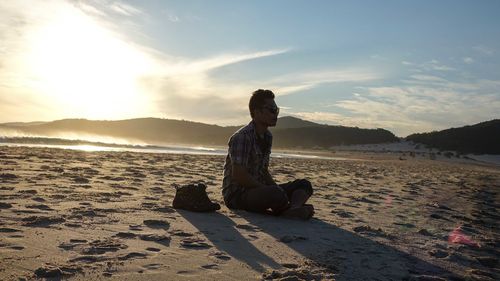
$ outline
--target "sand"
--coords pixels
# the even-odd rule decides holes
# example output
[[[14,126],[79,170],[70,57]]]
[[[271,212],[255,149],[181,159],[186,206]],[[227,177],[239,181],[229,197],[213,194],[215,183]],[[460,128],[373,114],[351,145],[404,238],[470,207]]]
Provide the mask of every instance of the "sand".
[[[166,280],[500,280],[499,247],[499,211],[500,170],[497,166],[468,162],[445,161],[383,153],[345,153],[346,160],[273,158],[271,171],[279,183],[301,177],[309,179],[316,190],[310,202],[316,207],[316,216],[308,221],[299,221],[228,209],[223,205],[220,189],[224,156],[162,154],[122,152],[89,152],[50,148],[1,147],[0,154],[0,280]],[[175,191],[171,184],[184,184],[197,182],[207,183],[209,196],[223,208],[215,213],[196,213],[170,208]]]

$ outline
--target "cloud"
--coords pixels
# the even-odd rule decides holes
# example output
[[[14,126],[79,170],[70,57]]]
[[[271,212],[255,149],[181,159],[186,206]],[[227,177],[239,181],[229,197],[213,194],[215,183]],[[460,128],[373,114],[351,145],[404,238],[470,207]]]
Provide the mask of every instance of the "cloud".
[[[381,74],[366,68],[358,68],[356,69],[347,69],[329,70],[315,71],[296,73],[292,73],[272,78],[267,81],[262,81],[262,85],[265,85],[265,87],[275,89],[277,95],[280,96],[292,94],[298,92],[309,90],[318,86],[326,84],[341,83],[364,82],[372,80],[381,79],[383,74]]]
[[[464,57],[463,59],[464,63],[469,64],[470,64],[474,63],[474,59],[470,57]]]
[[[287,113],[289,114],[296,117],[315,122],[320,123],[325,122],[323,123],[336,124],[345,124],[350,122],[346,122],[347,117],[337,113],[329,112],[322,112],[318,111],[310,112],[306,112],[298,111],[300,112]]]
[[[385,128],[400,136],[406,136],[411,133],[432,131],[473,124],[492,119],[500,118],[498,111],[500,107],[500,80],[490,80],[460,75],[447,75],[441,71],[436,72],[435,65],[440,65],[436,59],[422,64],[408,63],[402,65],[419,66],[421,71],[417,74],[413,74],[399,81],[388,82],[383,86],[361,86],[355,87],[351,97],[328,104],[324,104],[322,108],[308,112],[299,111],[287,113],[309,120],[323,123],[370,128]],[[370,85],[368,81],[365,85]]]
[[[417,63],[406,61],[402,61],[401,64],[406,66],[410,66],[412,67],[412,71],[420,73],[439,72],[447,72],[454,71],[458,70],[450,66],[446,65],[435,59],[434,59],[421,63]]]
[[[81,9],[81,10],[90,15],[95,16],[103,17],[107,15],[105,12],[91,5],[84,2],[77,2],[75,5]]]
[[[137,7],[130,4],[124,3],[121,1],[99,0],[92,0],[88,1],[80,1],[70,3],[77,7],[90,15],[96,16],[107,17],[114,15],[129,17],[138,16],[144,16],[145,12],[141,9]],[[65,1],[60,0],[59,3],[64,3]]]
[[[448,71],[452,71],[456,69],[455,68],[448,66],[445,65],[441,63],[437,60],[433,59],[433,60],[426,62],[419,66],[425,70]]]
[[[174,22],[179,22],[180,20],[180,18],[174,14],[169,14],[168,17],[169,21]]]
[[[417,74],[419,75],[411,75],[410,78],[412,78],[416,80],[424,81],[429,82],[439,82],[448,81],[440,77],[431,75]]]
[[[490,56],[494,54],[495,52],[495,50],[489,47],[481,45],[477,45],[477,46],[472,47],[472,49],[480,53],[480,54]]]
[[[201,72],[210,70],[224,66],[250,60],[266,57],[282,54],[287,52],[291,49],[287,48],[288,49],[274,49],[270,50],[247,53],[237,54],[225,54],[217,56],[211,58],[203,59],[192,61],[188,61],[180,62],[176,71],[179,72],[187,72],[191,73],[196,72]]]
[[[490,92],[487,87],[482,86],[484,81],[480,80],[471,83],[470,88],[480,89],[471,91],[463,88],[438,87],[434,84],[423,85],[419,84],[403,86],[379,87],[371,87],[366,89],[366,94],[337,102],[335,106],[348,111],[351,117],[344,119],[345,124],[373,127],[381,127],[389,129],[398,135],[403,136],[413,133],[443,129],[455,126],[462,126],[476,123],[495,118],[499,118],[498,111],[500,107],[500,99],[498,94]],[[449,82],[448,85],[453,85],[458,83]],[[494,84],[500,81],[489,81]]]
[[[143,14],[143,11],[131,5],[116,1],[114,2],[113,2],[108,6],[110,10],[114,11],[116,13],[126,16],[132,16],[139,15]]]

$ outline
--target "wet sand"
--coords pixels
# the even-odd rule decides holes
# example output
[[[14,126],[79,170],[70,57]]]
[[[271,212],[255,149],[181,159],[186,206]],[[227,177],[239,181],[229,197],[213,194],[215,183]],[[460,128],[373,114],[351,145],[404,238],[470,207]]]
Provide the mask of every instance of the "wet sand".
[[[205,182],[210,198],[223,205],[220,189],[224,156],[162,154],[122,152],[88,152],[50,148],[0,147],[0,280],[70,279],[77,280],[500,280],[500,253],[499,212],[500,168],[470,161],[458,162],[380,153],[345,153],[340,156],[353,160],[273,158],[271,162],[271,171],[278,183],[300,178],[308,178],[316,190],[310,202],[316,207],[316,217],[306,222],[226,209],[225,205],[215,213],[195,213],[172,209],[171,204],[175,191],[173,184]]]

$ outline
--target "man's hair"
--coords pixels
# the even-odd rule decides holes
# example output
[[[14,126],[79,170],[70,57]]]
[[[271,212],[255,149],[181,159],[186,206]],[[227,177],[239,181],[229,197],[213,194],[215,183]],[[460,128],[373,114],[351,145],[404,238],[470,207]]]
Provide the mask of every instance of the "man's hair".
[[[253,111],[264,106],[266,98],[267,99],[274,99],[275,97],[274,93],[270,90],[259,89],[253,92],[249,102],[249,109],[251,117],[253,118]]]

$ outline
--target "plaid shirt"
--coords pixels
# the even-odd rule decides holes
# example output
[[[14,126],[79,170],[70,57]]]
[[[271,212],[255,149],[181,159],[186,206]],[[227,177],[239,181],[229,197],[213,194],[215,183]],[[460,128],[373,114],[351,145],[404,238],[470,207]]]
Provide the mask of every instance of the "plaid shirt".
[[[264,174],[267,170],[269,166],[269,162],[272,144],[272,135],[268,129],[264,136],[265,147],[262,151],[260,145],[258,145],[254,122],[253,121],[241,128],[230,137],[228,144],[228,153],[226,157],[224,168],[223,191],[222,191],[225,203],[230,207],[233,205],[231,201],[236,198],[238,194],[244,190],[244,187],[238,185],[232,178],[232,164],[237,164],[245,167],[248,173],[256,180],[261,183],[266,184]]]

